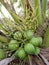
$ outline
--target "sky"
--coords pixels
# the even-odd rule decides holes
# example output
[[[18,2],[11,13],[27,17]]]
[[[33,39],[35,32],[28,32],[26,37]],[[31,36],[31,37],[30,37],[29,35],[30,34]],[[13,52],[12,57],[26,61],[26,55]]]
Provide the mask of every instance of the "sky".
[[[2,4],[1,9],[2,13],[6,16],[4,17],[10,17],[12,19],[9,13],[3,5]],[[2,18],[3,17],[1,13],[0,14],[0,18]]]

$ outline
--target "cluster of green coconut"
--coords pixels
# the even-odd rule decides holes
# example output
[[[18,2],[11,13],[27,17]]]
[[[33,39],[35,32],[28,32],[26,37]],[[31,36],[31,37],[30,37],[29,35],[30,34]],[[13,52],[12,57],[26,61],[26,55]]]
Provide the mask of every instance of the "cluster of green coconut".
[[[42,38],[40,37],[34,37],[33,34],[34,34],[32,30],[28,30],[22,33],[19,31],[18,31],[14,33],[13,32],[12,39],[9,41],[8,46],[8,50],[14,52],[12,51],[16,51],[14,53],[15,57],[16,57],[22,60],[25,59],[28,54],[31,55],[38,55],[40,52],[40,48],[39,47],[41,46],[42,42]],[[3,56],[6,55],[5,52],[3,52],[0,48],[0,59],[6,58]],[[2,54],[3,54],[3,55],[2,56]]]

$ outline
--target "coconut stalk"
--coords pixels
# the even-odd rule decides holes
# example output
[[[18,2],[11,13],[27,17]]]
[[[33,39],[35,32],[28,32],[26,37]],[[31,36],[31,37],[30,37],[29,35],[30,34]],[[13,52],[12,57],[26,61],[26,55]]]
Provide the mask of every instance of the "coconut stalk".
[[[1,61],[0,60],[0,65],[7,65],[16,58],[15,57],[13,54],[10,58],[7,58]]]
[[[45,45],[45,47],[49,47],[49,27],[48,27],[46,32],[45,35],[44,41]]]
[[[30,55],[28,55],[30,65],[32,65],[32,60]]]
[[[43,19],[41,20],[45,21],[46,19],[46,12],[47,0],[42,0],[42,17]]]
[[[37,11],[35,12],[37,17],[38,23],[39,24],[43,23],[42,22],[41,10],[40,1],[40,0],[34,0],[34,9]]]

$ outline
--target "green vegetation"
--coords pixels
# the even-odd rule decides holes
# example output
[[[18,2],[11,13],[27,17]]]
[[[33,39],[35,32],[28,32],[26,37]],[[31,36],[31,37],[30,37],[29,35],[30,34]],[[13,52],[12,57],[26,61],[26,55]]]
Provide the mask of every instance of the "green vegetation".
[[[6,58],[6,54],[4,50],[2,49],[0,49],[0,60],[4,60],[2,59]]]
[[[3,32],[4,35],[0,35],[0,42],[6,46],[4,47],[8,47],[6,49],[11,53],[12,53],[12,56],[14,53],[15,57],[17,57],[19,59],[23,60],[27,57],[29,56],[27,55],[38,55],[40,52],[40,46],[41,46],[43,41],[41,36],[36,35],[38,36],[34,36],[38,27],[39,26],[43,24],[41,23],[45,23],[46,19],[46,8],[47,0],[42,0],[42,7],[41,9],[40,0],[34,0],[34,7],[31,7],[28,1],[28,0],[27,1],[25,0],[22,1],[22,0],[21,1],[23,2],[21,3],[20,3],[24,9],[24,13],[23,11],[24,15],[25,16],[19,17],[21,16],[17,15],[14,9],[13,5],[14,0],[12,2],[11,0],[12,6],[11,4],[9,8],[8,5],[9,7],[8,1],[7,3],[3,2],[5,1],[3,0],[4,1],[0,0],[1,3],[3,4],[10,14],[12,16],[13,20],[9,19],[11,18],[6,18],[4,14],[3,14],[1,10],[0,9],[1,14],[5,17],[4,18],[3,17],[1,21],[3,22],[0,22],[0,31],[4,31]],[[0,60],[1,60],[3,59],[7,57],[3,55],[7,55],[6,54],[5,52],[7,51],[2,51],[6,48],[1,47],[0,48]],[[46,32],[46,46],[49,46],[48,43],[49,45],[49,29],[47,30],[48,32]]]

